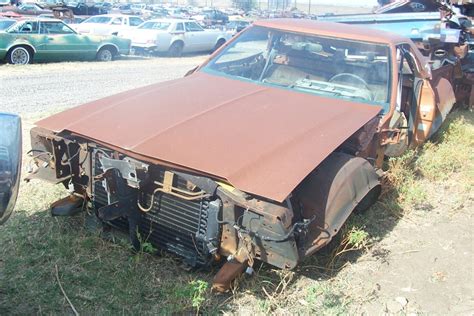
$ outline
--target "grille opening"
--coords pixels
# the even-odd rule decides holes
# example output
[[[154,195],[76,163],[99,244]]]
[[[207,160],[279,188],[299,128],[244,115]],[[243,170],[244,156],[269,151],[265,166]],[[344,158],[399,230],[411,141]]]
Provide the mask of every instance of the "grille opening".
[[[142,216],[138,226],[138,230],[143,241],[149,242],[156,248],[170,252],[183,259],[185,263],[193,267],[209,266],[212,257],[209,252],[206,242],[202,236],[206,236],[208,220],[208,212],[210,200],[206,198],[190,201],[162,192],[157,192],[153,200],[153,205],[149,212],[142,212]],[[93,186],[93,206],[96,210],[107,205],[115,199],[109,198],[102,181],[94,181]],[[111,226],[128,233],[128,221],[125,216],[108,222]],[[151,176],[155,181],[163,182],[166,170],[153,167],[150,171]],[[173,185],[181,189],[189,189],[189,183],[183,178],[176,176]],[[98,160],[93,158],[93,176],[100,175],[103,171]],[[152,200],[151,191],[147,190],[142,197],[143,201],[149,207]]]

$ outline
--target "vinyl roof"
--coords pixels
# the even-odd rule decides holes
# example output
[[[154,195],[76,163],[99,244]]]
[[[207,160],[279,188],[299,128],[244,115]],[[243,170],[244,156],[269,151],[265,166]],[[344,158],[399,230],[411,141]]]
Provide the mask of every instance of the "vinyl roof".
[[[331,22],[327,22],[305,19],[271,19],[267,20],[261,20],[254,22],[254,25],[293,32],[326,36],[371,42],[384,44],[395,45],[399,43],[408,41],[408,39],[393,33],[370,29],[364,27]]]

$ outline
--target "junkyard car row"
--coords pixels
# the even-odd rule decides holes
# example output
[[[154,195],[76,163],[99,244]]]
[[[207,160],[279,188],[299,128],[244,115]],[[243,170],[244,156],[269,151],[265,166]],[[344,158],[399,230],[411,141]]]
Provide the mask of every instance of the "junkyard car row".
[[[130,49],[130,41],[115,36],[101,37],[103,36],[84,35],[78,34],[62,21],[53,19],[28,19],[19,22],[8,28],[5,32],[0,34],[0,60],[6,59],[9,63],[16,64],[27,64],[33,61],[43,61],[62,60],[81,59],[85,60],[96,59],[102,61],[110,61],[116,56],[122,54],[128,54]]]
[[[232,35],[224,31],[217,29],[203,29],[199,24],[192,20],[180,19],[159,19],[147,21],[135,29],[121,32],[117,36],[127,38],[131,40],[132,49],[136,52],[142,51],[151,53],[162,52],[167,52],[172,56],[181,56],[182,53],[213,51],[223,45]]]
[[[339,231],[352,212],[365,210],[375,202],[381,192],[380,173],[384,158],[402,155],[407,150],[423,143],[437,131],[456,103],[473,104],[473,64],[469,50],[469,30],[459,25],[450,33],[451,16],[444,15],[437,28],[413,41],[405,36],[354,25],[354,17],[344,20],[345,25],[306,19],[279,19],[259,20],[231,40],[220,44],[217,30],[209,40],[205,50],[218,49],[209,59],[180,79],[136,89],[82,105],[39,121],[31,131],[32,170],[26,180],[40,179],[64,185],[72,191],[71,195],[53,204],[51,210],[53,216],[73,215],[90,210],[103,223],[128,232],[133,246],[140,249],[140,236],[148,236],[149,242],[178,256],[191,266],[206,266],[227,258],[214,279],[214,289],[221,291],[228,290],[232,280],[248,266],[259,260],[283,269],[291,269],[327,244]],[[137,47],[169,50],[179,32],[192,33],[192,20],[158,19],[141,24],[149,26],[133,32],[139,39],[131,43]],[[17,164],[10,164],[10,177],[9,186],[13,188],[18,184]],[[93,49],[100,52],[100,44]]]
[[[113,6],[106,3],[100,3],[88,9],[91,16],[85,19],[74,17],[75,12],[71,6],[44,4],[52,8],[48,12],[39,10],[27,11],[28,7],[42,8],[40,4],[31,3],[6,9],[14,11],[0,12],[6,16],[18,17],[35,15],[43,19],[57,18],[68,24],[70,28],[83,35],[115,35],[131,40],[129,50],[118,48],[112,57],[127,53],[152,55],[158,53],[167,53],[171,56],[179,56],[183,53],[213,51],[222,45],[233,36],[249,25],[251,20],[263,17],[284,17],[289,15],[283,14],[265,14],[250,11],[246,13],[238,10],[227,10],[228,14],[216,9],[206,8],[196,10],[191,7],[178,7],[148,6],[144,4],[131,4],[129,10],[113,10]],[[446,7],[434,0],[418,1],[410,1],[404,0],[386,4],[377,10],[375,15],[335,16],[331,15],[309,16],[298,14],[293,9],[291,16],[296,18],[309,17],[313,19],[346,23],[361,24],[367,27],[391,31],[415,40],[420,36],[428,35],[434,32],[439,20],[439,10]],[[471,19],[473,4],[468,1],[458,2],[458,14],[449,18],[450,22],[449,29],[465,30],[470,29],[471,36],[470,43],[474,44],[472,35],[473,29]],[[7,40],[9,50],[15,49],[28,53],[28,47],[16,47],[21,45],[26,33],[43,32],[39,29],[24,29],[17,41],[11,42],[11,35]],[[83,46],[70,44],[66,50],[77,50],[76,53],[61,54],[61,60],[76,59],[90,59],[90,56],[82,56]],[[49,33],[49,41],[43,42],[45,50],[54,51],[59,46],[51,41],[59,34],[57,30]],[[43,59],[34,58],[35,52],[34,46],[29,52],[29,58],[6,59],[9,63],[30,62]],[[0,31],[5,29],[7,33],[19,35],[11,25],[11,18],[0,22]],[[4,36],[0,32],[0,43]],[[9,57],[8,50],[3,56]],[[446,36],[441,31],[439,36]],[[55,42],[61,42],[62,38]],[[109,14],[100,13],[114,12]]]

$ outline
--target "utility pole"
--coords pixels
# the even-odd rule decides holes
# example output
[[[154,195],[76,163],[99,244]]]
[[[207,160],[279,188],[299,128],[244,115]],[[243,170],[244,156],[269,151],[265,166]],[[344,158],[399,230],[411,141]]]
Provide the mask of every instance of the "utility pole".
[[[308,11],[308,15],[311,14],[311,0],[309,0]]]

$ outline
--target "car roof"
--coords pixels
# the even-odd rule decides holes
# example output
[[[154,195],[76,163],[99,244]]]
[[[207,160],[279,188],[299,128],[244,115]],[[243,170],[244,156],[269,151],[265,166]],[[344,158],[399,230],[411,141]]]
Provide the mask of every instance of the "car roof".
[[[146,22],[163,22],[174,23],[191,22],[196,22],[195,20],[187,19],[169,18],[162,18],[160,19],[153,19],[145,21]]]
[[[104,14],[100,15],[95,15],[90,17],[112,17],[110,18],[117,17],[136,17],[141,18],[141,17],[133,15],[117,14]]]
[[[277,19],[259,20],[254,22],[254,25],[293,32],[335,37],[383,44],[394,45],[408,41],[408,39],[402,36],[393,33],[352,25],[343,24],[332,22],[327,22],[305,19],[296,19],[283,18]]]
[[[62,20],[54,18],[44,17],[37,17],[33,18],[25,18],[17,21],[26,22],[24,21],[29,22],[63,22]]]

